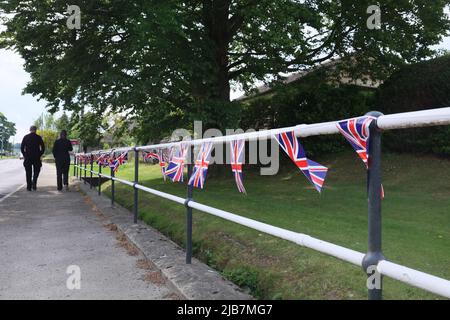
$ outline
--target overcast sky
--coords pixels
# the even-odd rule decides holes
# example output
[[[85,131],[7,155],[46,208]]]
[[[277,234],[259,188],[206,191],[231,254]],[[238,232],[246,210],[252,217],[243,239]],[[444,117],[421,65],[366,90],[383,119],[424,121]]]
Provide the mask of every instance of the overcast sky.
[[[38,102],[35,98],[30,95],[21,95],[23,89],[30,78],[28,74],[23,69],[23,61],[19,55],[13,52],[5,50],[0,50],[0,112],[4,113],[8,120],[16,123],[17,133],[13,141],[20,142],[22,138],[28,131],[29,127],[45,110],[45,101]],[[438,48],[450,50],[450,36],[444,40],[444,41]],[[236,98],[242,94],[239,92],[234,92],[231,97]]]

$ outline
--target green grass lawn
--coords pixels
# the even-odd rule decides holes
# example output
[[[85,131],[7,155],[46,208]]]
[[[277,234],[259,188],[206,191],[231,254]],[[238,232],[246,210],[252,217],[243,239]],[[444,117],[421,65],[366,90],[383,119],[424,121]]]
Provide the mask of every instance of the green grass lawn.
[[[207,180],[205,191],[195,190],[194,197],[196,201],[286,229],[311,235],[320,239],[363,252],[367,251],[367,217],[366,174],[364,166],[355,153],[349,152],[315,160],[330,168],[324,191],[320,196],[292,164],[287,164],[277,176],[260,176],[255,172],[247,172],[244,181],[248,195],[242,195],[238,193],[228,167],[221,174]],[[366,278],[361,268],[328,256],[194,210],[194,254],[240,286],[248,288],[257,298],[274,299],[366,299],[367,291],[365,286]],[[450,280],[450,161],[427,156],[384,154],[383,159],[383,182],[386,194],[383,204],[383,248],[385,256],[391,261],[445,278]],[[185,238],[185,207],[140,191],[139,213],[142,219],[184,247]],[[141,184],[185,198],[187,185],[163,181],[158,166],[141,164],[140,169]],[[440,297],[384,277],[384,298],[389,299],[435,299]],[[132,208],[132,188],[117,184],[116,201],[128,208]],[[117,176],[133,180],[133,164],[122,166]],[[109,193],[109,183],[102,188]]]

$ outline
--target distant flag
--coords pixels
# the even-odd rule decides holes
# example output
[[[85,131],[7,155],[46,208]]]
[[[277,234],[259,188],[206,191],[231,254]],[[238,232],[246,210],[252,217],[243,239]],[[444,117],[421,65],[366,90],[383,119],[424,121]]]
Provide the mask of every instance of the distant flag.
[[[158,157],[159,165],[160,166],[164,181],[166,181],[166,174],[165,174],[167,162],[167,150],[159,149],[157,152]]]
[[[122,165],[127,163],[128,161],[128,152],[123,152],[116,160],[118,161],[119,165]]]
[[[211,154],[213,144],[211,142],[207,142],[202,144],[202,145],[193,169],[193,172],[189,180],[189,185],[194,187],[203,189],[205,182]]]
[[[146,162],[150,160],[158,160],[158,156],[157,152],[151,151],[150,152],[144,151],[143,154],[144,161]]]
[[[165,171],[165,175],[169,177],[173,182],[184,182],[184,167],[186,160],[187,153],[189,149],[189,145],[181,143],[178,150],[176,152],[174,147],[172,150],[172,156],[169,164]]]
[[[359,156],[364,163],[367,170],[369,167],[369,155],[370,147],[369,143],[370,131],[370,125],[376,118],[368,116],[356,118],[341,121],[337,123],[337,127],[341,133],[352,146]],[[385,197],[384,188],[385,187],[381,186],[381,197],[384,198]]]
[[[317,163],[307,158],[304,150],[302,146],[296,136],[294,132],[285,132],[287,133],[282,133],[275,136],[278,142],[281,147],[287,154],[296,165],[304,174],[308,180],[312,183],[316,190],[320,193],[321,191],[327,174],[328,168]]]
[[[109,164],[109,168],[115,172],[117,172],[119,168],[119,164],[117,160],[116,159],[116,154],[113,152],[112,152],[108,155],[107,160]]]
[[[101,157],[99,164],[100,166],[107,167],[109,166],[109,162],[110,156],[106,154],[103,154]]]
[[[231,163],[232,171],[234,175],[236,184],[238,189],[240,193],[247,193],[243,184],[243,164],[245,155],[244,151],[245,147],[245,140],[236,140],[230,142],[231,154]]]
[[[343,121],[337,123],[337,127],[341,133],[352,146],[368,169],[368,161],[369,141],[370,129],[369,131],[370,124],[376,119],[373,117],[366,116],[364,117],[356,118]]]

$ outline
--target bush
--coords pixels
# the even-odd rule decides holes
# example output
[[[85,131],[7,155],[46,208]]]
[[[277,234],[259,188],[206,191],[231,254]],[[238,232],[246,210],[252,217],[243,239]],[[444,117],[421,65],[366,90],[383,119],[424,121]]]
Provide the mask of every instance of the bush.
[[[326,82],[322,74],[314,74],[294,83],[275,88],[270,94],[248,99],[242,102],[243,112],[241,123],[241,128],[253,128],[257,129],[286,127],[305,124],[324,122],[364,115],[373,109],[375,94],[373,90],[350,85],[337,86]],[[342,141],[342,137],[335,135],[308,138],[308,146],[307,150],[310,155],[340,151],[347,146]]]
[[[446,107],[450,106],[450,54],[439,58],[411,65],[406,66],[393,74],[380,88],[377,97],[377,103],[380,107],[381,111],[387,114],[415,111],[436,108]],[[392,131],[385,134],[384,143],[390,150],[404,152],[410,152],[433,153],[446,156],[450,156],[450,128],[447,126]]]

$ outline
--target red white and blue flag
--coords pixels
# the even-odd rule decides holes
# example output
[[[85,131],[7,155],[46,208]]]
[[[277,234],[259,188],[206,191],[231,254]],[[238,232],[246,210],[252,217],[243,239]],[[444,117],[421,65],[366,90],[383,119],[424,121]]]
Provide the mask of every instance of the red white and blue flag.
[[[102,154],[98,157],[97,162],[97,164],[100,166],[106,167],[109,166],[109,158],[107,154]]]
[[[203,189],[205,183],[207,172],[209,165],[210,158],[213,145],[211,141],[203,144],[202,145],[193,169],[193,172],[189,180],[189,185],[194,187]]]
[[[168,157],[168,153],[167,149],[159,149],[157,152],[158,162],[159,160],[159,166],[160,166],[164,181],[166,181],[166,174],[165,174],[167,163]]]
[[[124,152],[116,159],[118,162],[119,166],[127,163],[128,161],[128,152]]]
[[[169,177],[172,182],[184,182],[184,168],[186,160],[187,153],[189,149],[189,145],[185,144],[179,144],[179,150],[173,151],[173,155],[169,164],[165,171],[165,175]]]
[[[247,193],[243,184],[243,166],[245,155],[245,140],[236,140],[230,142],[231,154],[231,163],[232,171],[234,175],[236,184],[238,189],[240,193]]]
[[[287,154],[296,165],[304,174],[308,180],[312,183],[316,190],[320,193],[322,189],[328,170],[328,168],[317,163],[307,158],[304,150],[302,146],[296,136],[294,132],[285,132],[287,133],[282,133],[275,136],[278,142],[281,147]]]
[[[158,156],[157,152],[153,151],[148,152],[144,151],[143,154],[143,156],[144,162],[148,162],[150,160],[157,160],[159,159]]]
[[[370,125],[376,119],[373,117],[365,116],[363,117],[355,118],[342,121],[338,122],[337,125],[338,128],[341,133],[352,146],[359,156],[364,163],[367,170],[369,167],[369,153],[370,147],[369,143],[370,131]],[[384,188],[385,187],[381,186],[381,197],[384,198],[385,197]]]
[[[128,152],[123,152],[125,153],[121,153],[120,156],[116,157],[116,156],[113,152],[109,157],[109,166],[112,171],[117,172],[120,166],[128,162]]]
[[[365,117],[356,118],[338,122],[337,125],[338,128],[341,133],[352,146],[368,169],[369,147],[369,138],[370,132],[369,128],[374,119],[376,118],[367,116]]]

